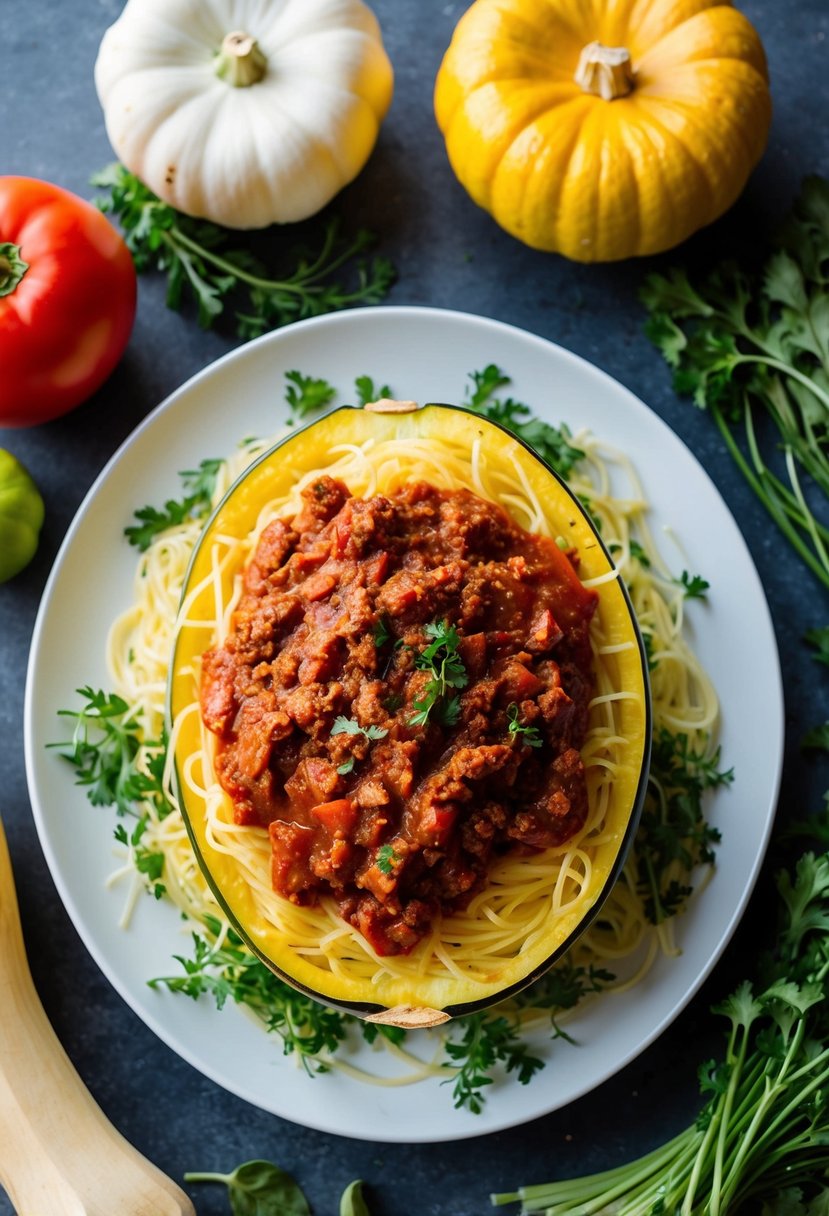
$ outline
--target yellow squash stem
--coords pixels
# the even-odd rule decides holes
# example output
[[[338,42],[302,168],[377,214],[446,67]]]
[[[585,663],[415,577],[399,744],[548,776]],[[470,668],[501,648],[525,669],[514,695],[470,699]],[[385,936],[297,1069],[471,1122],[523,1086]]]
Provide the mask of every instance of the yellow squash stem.
[[[582,50],[573,79],[585,93],[601,97],[604,101],[610,101],[628,94],[634,89],[634,75],[629,51],[624,47],[607,47],[598,41],[594,41],[587,44]]]

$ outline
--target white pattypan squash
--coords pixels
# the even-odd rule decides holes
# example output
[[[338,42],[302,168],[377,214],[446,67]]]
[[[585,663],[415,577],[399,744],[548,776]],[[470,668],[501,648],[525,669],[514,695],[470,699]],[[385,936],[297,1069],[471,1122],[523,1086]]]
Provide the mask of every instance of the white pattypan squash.
[[[393,75],[375,16],[361,0],[129,0],[120,17],[104,35],[95,67],[95,81],[112,147],[124,165],[165,201],[182,212],[236,228],[259,228],[274,223],[296,222],[317,212],[362,169],[374,145],[392,96]]]

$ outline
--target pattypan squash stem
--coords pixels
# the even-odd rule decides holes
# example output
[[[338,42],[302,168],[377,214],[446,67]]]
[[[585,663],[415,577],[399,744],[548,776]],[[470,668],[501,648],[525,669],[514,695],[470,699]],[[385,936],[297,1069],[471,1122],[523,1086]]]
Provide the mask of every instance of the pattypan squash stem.
[[[595,40],[583,48],[573,79],[585,93],[600,97],[607,102],[629,94],[634,88],[634,78],[629,51],[623,47],[607,47]]]
[[[20,247],[9,242],[0,243],[0,297],[10,295],[16,288],[30,266],[20,257]]]
[[[267,70],[267,60],[254,37],[243,31],[233,31],[225,36],[215,62],[215,74],[232,87],[238,88],[249,87],[261,81]]]

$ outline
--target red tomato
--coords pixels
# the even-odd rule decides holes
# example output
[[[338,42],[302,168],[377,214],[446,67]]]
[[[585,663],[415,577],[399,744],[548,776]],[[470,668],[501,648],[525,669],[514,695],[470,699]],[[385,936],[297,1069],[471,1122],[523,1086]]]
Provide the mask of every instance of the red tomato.
[[[26,177],[0,176],[0,426],[26,426],[46,421],[73,409],[92,394],[114,369],[128,341],[135,315],[136,277],[131,255],[115,228],[92,204],[55,185]]]

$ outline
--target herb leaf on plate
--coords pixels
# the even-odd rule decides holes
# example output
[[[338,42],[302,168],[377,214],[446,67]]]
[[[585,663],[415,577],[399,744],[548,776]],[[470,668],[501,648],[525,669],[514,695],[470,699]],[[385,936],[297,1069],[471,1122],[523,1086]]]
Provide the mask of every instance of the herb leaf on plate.
[[[498,398],[494,395],[499,389],[510,384],[510,378],[493,363],[480,371],[470,373],[473,389],[468,391],[464,404],[490,420],[504,426],[527,444],[565,480],[584,456],[584,452],[571,443],[572,433],[564,422],[557,427],[533,415],[529,406],[510,397]]]

